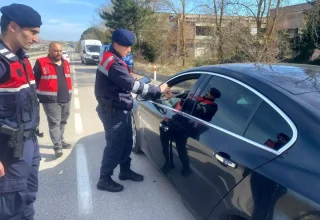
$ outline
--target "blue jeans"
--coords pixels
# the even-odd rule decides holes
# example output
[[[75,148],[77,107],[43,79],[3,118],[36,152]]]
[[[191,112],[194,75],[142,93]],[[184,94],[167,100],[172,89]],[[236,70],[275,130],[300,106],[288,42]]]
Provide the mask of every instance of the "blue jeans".
[[[100,176],[109,176],[113,175],[113,171],[117,166],[118,164],[123,165],[129,165],[131,160],[130,156],[132,149],[133,141],[132,134],[133,136],[132,130],[131,111],[127,111],[118,109],[112,109],[109,111],[105,109],[99,104],[97,108],[98,115],[103,124],[105,132],[106,146],[104,150],[100,172]]]

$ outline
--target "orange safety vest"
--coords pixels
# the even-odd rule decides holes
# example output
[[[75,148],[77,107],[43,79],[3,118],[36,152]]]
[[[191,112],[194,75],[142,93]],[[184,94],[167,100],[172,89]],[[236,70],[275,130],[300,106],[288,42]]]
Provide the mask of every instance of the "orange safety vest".
[[[115,61],[115,54],[109,51],[106,51],[104,54],[99,66],[98,65],[98,69],[106,75],[108,75],[108,72],[110,68]],[[124,61],[117,57],[117,61],[121,62],[124,66],[124,67],[128,69],[129,73],[132,77],[133,73],[132,69],[124,62]]]
[[[38,58],[42,74],[40,79],[39,84],[37,87],[37,93],[40,100],[41,102],[41,96],[46,96],[50,99],[56,101],[57,97],[58,89],[58,85],[57,74],[54,63],[53,63],[49,57]],[[65,60],[63,60],[64,73],[65,75],[68,87],[69,92],[70,96],[72,92],[72,84],[70,72],[70,67],[69,63]]]

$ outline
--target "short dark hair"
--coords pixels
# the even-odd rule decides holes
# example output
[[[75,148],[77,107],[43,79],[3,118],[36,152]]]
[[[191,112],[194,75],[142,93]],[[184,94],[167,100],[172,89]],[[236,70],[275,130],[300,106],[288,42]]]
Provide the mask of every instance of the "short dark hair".
[[[1,24],[0,22],[1,29],[1,33],[3,33],[7,32],[9,24],[11,21],[7,16],[3,15],[1,17]]]

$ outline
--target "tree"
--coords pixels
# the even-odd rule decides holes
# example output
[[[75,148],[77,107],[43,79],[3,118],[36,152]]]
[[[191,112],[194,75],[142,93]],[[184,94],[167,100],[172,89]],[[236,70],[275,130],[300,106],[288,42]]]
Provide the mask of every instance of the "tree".
[[[277,23],[277,21],[281,19],[282,14],[281,7],[291,4],[289,0],[232,0],[232,4],[237,14],[241,16],[242,15],[250,16],[254,18],[256,25],[256,34],[252,41],[253,43],[249,46],[253,46],[252,50],[253,54],[252,54],[258,62],[264,62],[277,61],[278,57],[280,44],[284,45],[282,37],[275,33],[274,28]]]
[[[183,66],[185,66],[185,62],[187,54],[186,49],[186,35],[187,31],[186,16],[187,15],[195,10],[201,6],[197,0],[159,0],[158,5],[159,9],[168,12],[173,13],[177,22],[178,26],[179,35],[180,47],[180,53],[183,59]]]
[[[294,44],[294,49],[298,50],[300,51],[299,55],[292,60],[292,62],[304,63],[308,63],[315,49],[320,49],[320,2],[319,0],[317,1],[312,1],[308,2],[312,5],[312,7],[306,14],[306,26],[302,33],[295,39],[294,40],[298,43]]]
[[[225,10],[228,4],[228,0],[210,0],[208,4],[204,6],[208,9],[209,9],[208,15],[209,14],[213,16],[212,22],[214,26],[214,28],[210,28],[212,37],[215,38],[215,34],[216,35],[218,39],[217,48],[217,52],[218,62],[223,62],[224,58],[224,53],[223,48],[224,42],[223,23],[223,19],[225,15]]]
[[[103,31],[95,27],[91,27],[87,29],[82,33],[80,40],[91,39],[99,40],[103,43],[108,43],[110,40],[110,33]]]
[[[320,2],[319,0],[317,1],[312,1],[311,4],[313,5],[311,10],[308,12],[307,19],[307,23],[305,31],[307,37],[308,36],[309,37],[311,42],[309,43],[313,44],[314,48],[317,49],[315,48],[319,49],[320,47]]]
[[[151,2],[148,0],[141,1],[133,0],[112,0],[113,9],[111,12],[107,10],[103,10],[100,14],[100,16],[105,22],[106,27],[113,29],[120,28],[125,28],[133,31],[137,37],[138,45],[142,44],[140,43],[141,36],[141,31],[144,26],[146,21],[153,15],[152,9],[149,4]]]
[[[144,58],[150,62],[154,62],[156,59],[165,57],[167,60],[168,56],[168,48],[170,47],[171,41],[169,33],[168,20],[169,15],[164,13],[154,13],[148,20],[145,24],[141,31],[141,35],[142,41],[140,51]]]

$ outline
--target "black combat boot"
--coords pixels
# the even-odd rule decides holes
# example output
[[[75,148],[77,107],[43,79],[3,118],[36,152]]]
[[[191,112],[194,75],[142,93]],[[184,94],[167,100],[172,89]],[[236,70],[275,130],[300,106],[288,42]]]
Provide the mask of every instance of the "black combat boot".
[[[136,173],[130,169],[130,163],[125,163],[127,164],[120,164],[120,168],[119,179],[122,180],[131,180],[136,182],[143,181],[143,176],[139,174]]]
[[[101,176],[97,184],[97,188],[100,190],[103,190],[111,192],[118,192],[122,191],[124,187],[120,184],[116,183],[110,176],[103,177]]]

